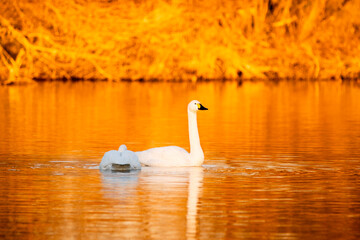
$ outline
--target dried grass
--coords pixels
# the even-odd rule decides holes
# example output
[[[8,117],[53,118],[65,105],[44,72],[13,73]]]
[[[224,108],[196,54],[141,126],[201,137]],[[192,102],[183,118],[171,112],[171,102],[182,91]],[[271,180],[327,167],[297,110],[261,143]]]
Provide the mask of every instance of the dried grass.
[[[314,0],[277,0],[263,1],[259,0],[223,1],[219,0],[207,1],[146,1],[136,0],[132,1],[48,0],[39,1],[23,0],[10,1],[0,2],[0,79],[11,81],[22,79],[85,79],[130,80],[143,79],[180,80],[258,78],[264,79],[279,78],[311,79],[344,78],[360,78],[360,61],[360,0]]]

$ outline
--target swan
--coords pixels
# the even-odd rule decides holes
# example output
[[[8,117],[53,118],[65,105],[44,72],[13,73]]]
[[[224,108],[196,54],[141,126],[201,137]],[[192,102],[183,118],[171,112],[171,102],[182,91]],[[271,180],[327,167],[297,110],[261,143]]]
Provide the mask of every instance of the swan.
[[[197,124],[197,111],[202,110],[209,110],[202,105],[199,101],[194,100],[189,103],[187,108],[188,116],[189,139],[190,141],[190,154],[184,149],[176,146],[172,146],[152,148],[144,151],[135,152],[140,162],[143,166],[166,167],[173,167],[196,166],[201,166],[204,161],[204,154],[200,144],[200,141]]]
[[[118,151],[116,150],[111,150],[105,153],[101,161],[100,166],[100,170],[125,171],[134,170],[139,170],[141,169],[141,165],[136,154],[133,152],[127,149],[126,145],[121,145]]]

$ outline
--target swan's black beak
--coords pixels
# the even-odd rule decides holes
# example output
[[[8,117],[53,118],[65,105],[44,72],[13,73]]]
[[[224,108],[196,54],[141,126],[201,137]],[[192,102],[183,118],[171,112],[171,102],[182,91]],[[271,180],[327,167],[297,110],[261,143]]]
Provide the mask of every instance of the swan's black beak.
[[[207,110],[209,109],[205,107],[201,104],[199,104],[198,110]]]

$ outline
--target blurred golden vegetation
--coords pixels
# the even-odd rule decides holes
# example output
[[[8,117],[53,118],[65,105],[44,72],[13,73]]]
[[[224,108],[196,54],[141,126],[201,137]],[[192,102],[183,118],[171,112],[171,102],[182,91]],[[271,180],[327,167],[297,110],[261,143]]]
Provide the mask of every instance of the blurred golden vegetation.
[[[128,1],[114,0],[39,0],[0,0],[0,79],[14,82],[18,79],[90,79],[125,80],[181,80],[255,78],[262,79],[290,78],[299,79],[360,78],[360,0],[243,0],[237,1],[215,0],[209,1],[195,0],[191,1],[183,0],[132,0]]]

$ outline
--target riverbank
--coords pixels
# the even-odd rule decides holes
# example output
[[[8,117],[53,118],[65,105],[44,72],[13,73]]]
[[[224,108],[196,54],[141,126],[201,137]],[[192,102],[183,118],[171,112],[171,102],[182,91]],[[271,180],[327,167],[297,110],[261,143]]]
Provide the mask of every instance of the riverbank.
[[[178,1],[167,2],[161,1],[101,1],[73,0],[65,2],[55,0],[39,3],[26,0],[21,1],[0,3],[0,57],[0,77],[2,81],[15,82],[21,79],[70,79],[125,81],[149,81],[154,80],[177,81],[196,81],[206,79],[347,79],[360,79],[359,57],[360,47],[360,14],[358,10],[359,0],[336,2],[324,1],[241,1],[237,3],[226,3],[216,0],[211,3]]]

